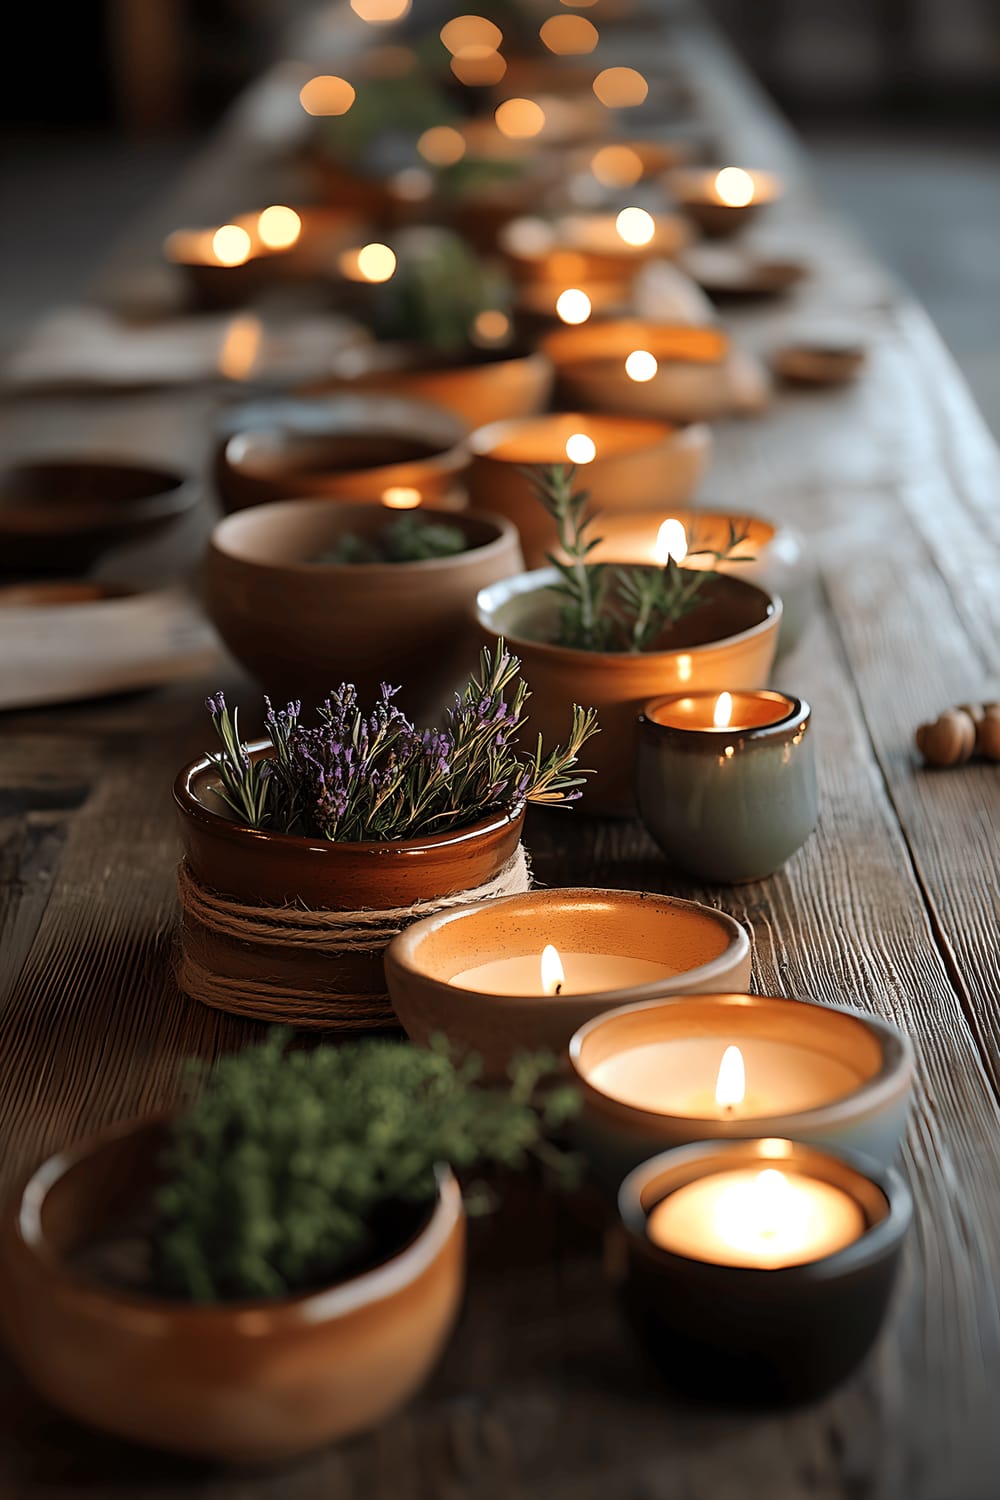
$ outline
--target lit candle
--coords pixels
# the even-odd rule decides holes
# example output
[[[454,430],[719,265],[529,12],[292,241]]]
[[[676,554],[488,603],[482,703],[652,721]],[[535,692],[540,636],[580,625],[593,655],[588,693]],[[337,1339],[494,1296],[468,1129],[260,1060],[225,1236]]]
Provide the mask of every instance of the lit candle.
[[[813,1177],[769,1167],[716,1173],[676,1189],[652,1209],[646,1230],[653,1243],[672,1253],[716,1264],[772,1269],[809,1262],[835,1253],[858,1239],[867,1226],[860,1204],[841,1188]]]
[[[517,996],[568,996],[622,989],[653,983],[665,979],[671,971],[665,963],[637,957],[560,950],[548,943],[540,954],[500,958],[459,971],[449,980],[454,986],[487,994]]]
[[[680,168],[668,174],[668,184],[675,199],[707,235],[729,234],[743,227],[752,215],[781,196],[783,189],[780,179],[775,174],[729,166],[708,169]]]
[[[678,694],[648,704],[640,718],[636,765],[637,800],[644,823],[672,864],[700,878],[723,883],[740,883],[770,876],[804,843],[817,823],[817,792],[808,704],[776,691],[745,691]]]

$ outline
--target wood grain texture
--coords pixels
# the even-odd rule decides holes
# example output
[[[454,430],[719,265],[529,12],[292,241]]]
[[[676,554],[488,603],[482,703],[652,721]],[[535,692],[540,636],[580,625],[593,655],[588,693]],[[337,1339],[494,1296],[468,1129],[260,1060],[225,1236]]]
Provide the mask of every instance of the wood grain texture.
[[[892,1324],[867,1367],[832,1397],[807,1411],[767,1419],[690,1410],[667,1398],[624,1333],[605,1274],[592,1210],[520,1186],[494,1220],[474,1226],[470,1298],[454,1341],[426,1393],[381,1430],[277,1474],[223,1474],[104,1441],[48,1412],[5,1366],[0,1373],[0,1494],[26,1500],[119,1496],[149,1500],[508,1500],[756,1500],[990,1500],[1000,1446],[994,1408],[1000,1373],[1000,1114],[997,806],[998,768],[919,771],[911,748],[914,724],[951,703],[998,692],[997,453],[927,319],[816,202],[804,163],[774,112],[698,18],[679,17],[652,37],[632,32],[622,51],[670,47],[727,155],[786,173],[792,189],[759,231],[776,247],[808,256],[814,273],[788,300],[726,310],[737,339],[764,353],[814,314],[848,317],[872,344],[871,361],[857,386],[834,392],[779,392],[764,419],[719,424],[716,459],[702,498],[792,523],[808,534],[821,574],[820,611],[778,683],[814,704],[822,812],[818,833],[778,877],[733,891],[704,890],[671,875],[638,824],[594,822],[579,813],[532,815],[528,831],[539,879],[695,894],[729,910],[754,933],[756,989],[854,1003],[900,1023],[916,1040],[919,1083],[904,1159],[917,1212]],[[202,683],[116,701],[6,717],[0,736],[0,1055],[5,1186],[51,1149],[111,1119],[153,1110],[176,1095],[179,1060],[244,1045],[256,1030],[185,1002],[172,982],[174,829],[168,791],[175,768],[203,748]],[[19,401],[0,426],[19,448],[73,441],[201,461],[219,391]],[[250,142],[244,105],[172,199],[159,205],[108,268],[107,287],[149,275],[166,229],[292,192]],[[213,508],[207,503],[192,533],[129,561],[150,575],[189,576]]]

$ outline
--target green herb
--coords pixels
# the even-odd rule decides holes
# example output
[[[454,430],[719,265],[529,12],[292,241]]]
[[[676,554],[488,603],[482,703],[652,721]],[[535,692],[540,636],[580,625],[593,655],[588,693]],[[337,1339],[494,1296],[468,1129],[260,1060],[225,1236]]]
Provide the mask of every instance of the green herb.
[[[459,527],[441,522],[431,522],[414,515],[402,515],[387,523],[376,537],[371,539],[348,533],[339,539],[336,547],[312,560],[317,564],[344,564],[401,563],[421,561],[458,555],[467,549],[467,537]]]
[[[548,557],[561,576],[553,588],[562,598],[556,644],[582,650],[637,653],[654,648],[663,633],[703,604],[705,586],[717,576],[714,571],[686,568],[670,557],[663,568],[613,566],[587,561],[603,539],[592,533],[598,515],[588,508],[589,492],[574,490],[574,467],[557,465],[526,473],[542,503],[556,524],[560,553]],[[687,555],[743,562],[753,561],[752,556],[733,556],[749,534],[730,523],[726,545],[721,549],[702,548]]]
[[[396,690],[384,685],[373,711],[363,712],[354,686],[342,685],[317,711],[318,724],[309,728],[302,723],[300,702],[276,711],[266,699],[265,725],[272,752],[253,759],[239,737],[237,709],[231,715],[221,692],[206,701],[223,749],[210,757],[220,776],[220,795],[244,825],[339,841],[393,841],[465,827],[502,808],[530,803],[567,804],[578,798],[588,772],[576,766],[582,747],[598,729],[595,711],[574,705],[568,742],[546,753],[539,736],[533,755],[521,750],[529,691],[520,674],[520,663],[499,640],[495,651],[482,650],[478,677],[473,674],[445,717],[444,727],[418,730],[392,702]]]
[[[396,136],[418,136],[428,128],[450,122],[456,112],[450,108],[445,94],[426,69],[418,66],[402,76],[365,78],[358,83],[354,102],[343,115],[322,117],[316,121],[317,139],[320,148],[353,170],[361,157],[376,150],[380,142]]]
[[[420,1219],[411,1206],[430,1209],[435,1193],[435,1166],[443,1162],[463,1170],[490,1163],[519,1170],[533,1158],[565,1181],[576,1164],[546,1138],[576,1110],[575,1090],[555,1087],[536,1105],[538,1085],[554,1068],[555,1058],[541,1054],[518,1058],[506,1092],[477,1088],[478,1060],[453,1061],[441,1041],[424,1051],[402,1042],[372,1038],[349,1045],[289,1052],[277,1031],[261,1045],[221,1058],[209,1075],[197,1064],[190,1083],[205,1085],[187,1110],[173,1123],[163,1159],[165,1179],[157,1194],[158,1221],[154,1237],[155,1278],[159,1290],[199,1302],[284,1296],[330,1284],[370,1260],[399,1249],[400,1231],[412,1233]]]
[[[414,342],[443,355],[460,353],[470,347],[475,319],[485,310],[505,311],[509,305],[509,288],[495,270],[481,261],[460,236],[440,228],[421,228],[397,240],[398,263],[395,275],[381,286],[375,313],[375,332],[380,339]]]

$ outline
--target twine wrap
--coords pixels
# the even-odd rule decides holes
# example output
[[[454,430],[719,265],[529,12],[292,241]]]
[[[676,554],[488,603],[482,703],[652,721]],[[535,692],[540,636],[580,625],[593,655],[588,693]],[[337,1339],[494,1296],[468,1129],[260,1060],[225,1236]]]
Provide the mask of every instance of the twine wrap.
[[[318,911],[295,905],[276,906],[242,904],[199,883],[185,860],[178,866],[178,889],[181,907],[180,950],[177,978],[181,991],[211,1008],[269,1023],[279,1022],[305,1028],[353,1031],[382,1028],[396,1023],[385,985],[382,955],[390,940],[411,923],[444,910],[492,898],[524,893],[531,887],[530,869],[524,844],[520,845],[495,877],[481,886],[404,907],[355,911]]]

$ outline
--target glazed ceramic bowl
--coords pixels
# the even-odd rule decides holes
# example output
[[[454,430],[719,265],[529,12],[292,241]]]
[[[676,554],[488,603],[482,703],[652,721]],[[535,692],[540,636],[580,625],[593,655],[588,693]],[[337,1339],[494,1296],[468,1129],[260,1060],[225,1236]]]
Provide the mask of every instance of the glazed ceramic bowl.
[[[84,573],[112,548],[149,538],[172,525],[195,504],[198,492],[183,474],[157,465],[109,457],[67,456],[24,460],[8,465],[0,475],[0,574],[51,574],[69,576]]]
[[[705,235],[712,237],[730,235],[745,228],[763,209],[777,201],[783,194],[784,189],[780,178],[774,173],[757,170],[746,171],[753,184],[753,196],[749,203],[730,205],[723,201],[714,187],[720,166],[706,167],[680,167],[666,174],[668,187],[677,203]]]
[[[556,743],[574,703],[597,709],[602,732],[586,746],[585,762],[597,772],[587,789],[583,806],[589,811],[625,816],[635,815],[634,762],[638,715],[647,700],[657,695],[685,690],[751,688],[766,683],[773,663],[782,611],[781,602],[756,586],[725,575],[715,575],[706,587],[702,606],[672,628],[657,649],[633,654],[582,651],[552,644],[558,629],[559,595],[552,590],[560,575],[552,568],[520,574],[481,591],[476,613],[483,638],[502,636],[522,660],[524,677],[532,691],[529,729]]]
[[[643,1348],[668,1383],[686,1396],[744,1408],[795,1405],[818,1399],[844,1380],[872,1348],[887,1313],[912,1212],[911,1197],[899,1173],[853,1153],[827,1151],[792,1140],[768,1138],[735,1142],[702,1142],[667,1152],[641,1164],[623,1182],[617,1199],[621,1230],[609,1250],[608,1263],[620,1287],[625,1314]],[[860,1233],[840,1250],[799,1264],[770,1267],[718,1264],[668,1250],[654,1240],[656,1209],[678,1191],[720,1172],[778,1170],[829,1186],[855,1203]]]
[[[387,503],[402,491],[410,503],[457,505],[456,493],[469,458],[463,444],[465,425],[452,414],[428,404],[396,396],[345,394],[331,397],[275,399],[240,403],[226,410],[220,420],[214,468],[216,485],[226,512],[290,498],[307,497]]]
[[[109,1235],[148,1197],[165,1131],[163,1122],[124,1125],[53,1157],[37,1170],[1,1224],[2,1320],[7,1342],[26,1376],[48,1402],[75,1419],[121,1438],[206,1459],[239,1464],[281,1461],[376,1425],[417,1392],[437,1360],[458,1313],[464,1281],[464,1213],[460,1189],[450,1170],[439,1169],[437,1197],[424,1223],[396,1253],[357,1276],[300,1296],[264,1301],[198,1305],[120,1290],[81,1268],[76,1260],[87,1247]]]
[[[470,430],[492,422],[533,415],[544,409],[550,396],[554,377],[548,358],[536,351],[496,348],[449,358],[434,354],[415,345],[384,343],[350,349],[337,361],[329,377],[305,390],[303,394],[368,391],[389,393],[428,402],[453,413]]]
[[[811,1001],[734,993],[687,995],[679,985],[671,996],[625,1007],[583,1025],[569,1043],[569,1060],[582,1093],[583,1108],[577,1126],[580,1142],[602,1183],[613,1187],[639,1162],[666,1149],[700,1140],[787,1136],[823,1147],[861,1151],[886,1165],[894,1159],[908,1118],[914,1070],[913,1047],[895,1026],[855,1009]],[[746,1095],[740,1107],[728,1111],[715,1105],[715,1089],[722,1056],[730,1045],[739,1046],[744,1056]]]
[[[538,499],[524,469],[566,463],[567,443],[576,433],[590,437],[596,448],[596,458],[576,470],[579,484],[588,490],[594,508],[608,518],[625,513],[654,513],[660,520],[691,501],[708,465],[711,449],[711,430],[702,423],[679,427],[659,421],[599,413],[563,412],[486,426],[473,433],[469,440],[472,462],[467,481],[472,505],[507,518],[517,527],[528,568],[540,567],[558,542],[555,524]]]
[[[755,412],[765,407],[771,386],[763,367],[749,354],[733,347],[725,334],[715,328],[624,319],[591,321],[581,325],[553,330],[541,344],[557,369],[559,398],[567,405],[686,423],[713,420],[728,414]]]
[[[398,702],[410,716],[425,721],[439,712],[477,663],[477,644],[468,626],[478,590],[521,569],[521,554],[517,533],[509,521],[479,513],[418,511],[428,522],[446,523],[464,535],[467,551],[417,562],[344,564],[318,561],[348,535],[372,541],[397,512],[366,504],[318,505],[307,499],[253,507],[225,518],[213,531],[204,567],[204,595],[209,616],[230,651],[263,685],[276,702],[296,697],[313,706],[342,682],[354,682],[363,698],[374,700],[382,681],[403,688]]]
[[[818,797],[809,704],[777,692],[732,693],[733,725],[726,728],[710,728],[716,694],[691,694],[656,700],[646,705],[639,719],[635,781],[638,808],[644,824],[672,866],[700,880],[715,884],[742,884],[767,878],[788,861],[812,834],[818,820]]]
[[[714,908],[651,893],[581,889],[543,890],[469,906],[422,920],[394,939],[386,954],[386,974],[394,1010],[413,1042],[423,1045],[440,1032],[459,1050],[480,1055],[486,1079],[500,1080],[518,1050],[544,1048],[563,1054],[575,1029],[586,1020],[613,1007],[677,989],[708,992],[750,979],[750,938],[736,921]],[[509,979],[471,981],[462,977],[466,970],[525,955],[530,970],[547,944],[553,944],[567,961],[567,981],[592,988],[547,994],[511,991]],[[567,958],[571,953],[582,978],[575,980]],[[588,955],[597,955],[596,966],[588,978]],[[477,988],[479,983],[497,983],[495,993]],[[659,967],[655,977],[635,982]]]
[[[199,886],[246,909],[260,908],[260,923],[267,924],[269,908],[338,912],[386,912],[454,896],[496,880],[516,856],[524,818],[524,807],[500,811],[472,825],[447,833],[391,842],[345,843],[252,829],[235,822],[218,793],[220,782],[215,765],[206,756],[182,770],[173,786],[186,869]],[[386,993],[383,956],[388,934],[360,948],[333,954],[283,940],[269,942],[267,932],[254,941],[229,938],[212,915],[185,908],[182,922],[180,984],[183,989],[230,1013],[259,1016],[261,1011],[248,991],[263,974],[287,996],[287,1009],[269,1015],[302,1026],[344,1031],[391,1025],[395,1019]],[[272,747],[264,740],[249,747],[257,759]]]

